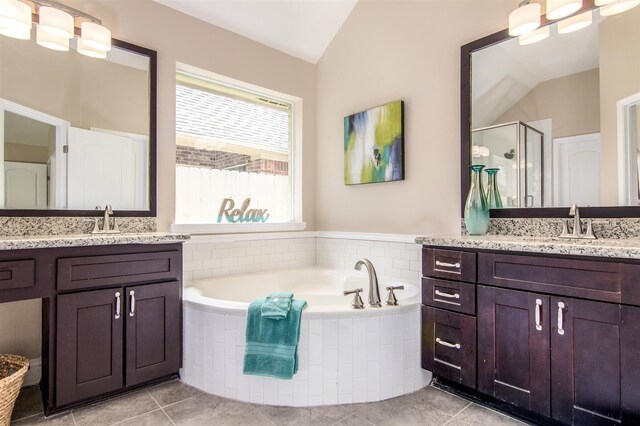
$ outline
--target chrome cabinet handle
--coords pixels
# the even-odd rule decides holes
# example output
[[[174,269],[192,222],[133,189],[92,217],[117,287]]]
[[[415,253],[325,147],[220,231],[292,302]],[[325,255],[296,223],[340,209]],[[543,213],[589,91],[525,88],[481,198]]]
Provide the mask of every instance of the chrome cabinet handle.
[[[564,329],[563,328],[563,316],[565,305],[563,302],[558,302],[558,334],[560,335],[564,335],[565,333]]]
[[[437,267],[438,266],[446,267],[455,268],[459,269],[461,265],[459,262],[454,263],[444,262],[438,260],[437,259],[435,263]]]
[[[540,331],[542,330],[541,319],[541,309],[542,303],[541,299],[536,299],[535,314],[535,316],[536,330]]]
[[[129,293],[130,297],[130,309],[129,316],[132,317],[135,315],[135,308],[136,304],[135,293],[132,289]]]
[[[116,292],[115,295],[116,300],[116,304],[115,311],[116,309],[115,315],[115,319],[119,319],[120,318],[121,306],[121,296],[120,292]]]
[[[440,338],[436,338],[436,343],[438,343],[444,346],[452,348],[459,349],[461,348],[461,345],[457,343],[455,344],[450,343],[442,340]]]
[[[435,293],[436,295],[448,298],[452,298],[459,299],[460,297],[460,295],[458,293],[452,294],[441,292],[439,290],[435,290]]]

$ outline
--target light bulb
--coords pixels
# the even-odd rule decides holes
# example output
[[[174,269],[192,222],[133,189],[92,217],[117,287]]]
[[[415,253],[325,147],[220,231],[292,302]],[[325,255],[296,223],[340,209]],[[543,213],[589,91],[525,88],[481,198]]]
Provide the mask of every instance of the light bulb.
[[[639,5],[640,4],[640,0],[621,0],[604,5],[600,8],[600,12],[601,16],[609,16],[625,12]]]
[[[74,18],[66,12],[52,7],[44,6],[39,8],[39,27],[44,31],[59,37],[74,38]]]
[[[81,37],[84,44],[97,50],[106,51],[111,50],[111,33],[109,29],[95,23],[87,21],[81,24]]]
[[[574,13],[582,8],[582,0],[547,0],[547,10],[546,17],[551,20],[555,20],[563,18],[570,15]]]
[[[106,51],[100,50],[87,45],[82,38],[77,38],[77,51],[82,54],[89,57],[103,59],[107,57]]]
[[[592,23],[592,13],[593,12],[589,11],[575,16],[573,16],[559,22],[558,23],[558,34],[564,34],[576,31],[584,28],[588,26]]]
[[[57,36],[45,31],[38,25],[36,32],[36,40],[38,45],[45,47],[49,49],[60,51],[69,51],[69,38]]]
[[[534,30],[540,26],[540,18],[541,8],[539,3],[530,3],[520,7],[512,12],[509,16],[509,35],[514,36],[518,36]]]
[[[550,35],[550,26],[546,26],[533,31],[519,36],[519,45],[530,45],[545,39]]]

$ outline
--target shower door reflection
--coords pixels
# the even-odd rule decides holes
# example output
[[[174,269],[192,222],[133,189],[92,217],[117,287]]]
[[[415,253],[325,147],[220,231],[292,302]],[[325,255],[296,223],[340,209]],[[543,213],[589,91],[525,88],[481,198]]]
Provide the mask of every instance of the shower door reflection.
[[[523,207],[543,207],[544,202],[543,177],[543,155],[544,133],[537,129],[521,121],[515,121],[472,130],[472,164],[483,164],[488,168],[500,168],[497,178],[498,186],[504,207],[516,208]]]

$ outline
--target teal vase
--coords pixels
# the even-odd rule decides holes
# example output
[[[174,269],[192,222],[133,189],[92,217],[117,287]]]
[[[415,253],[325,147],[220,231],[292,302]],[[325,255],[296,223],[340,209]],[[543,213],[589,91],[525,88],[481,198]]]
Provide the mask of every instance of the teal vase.
[[[487,231],[489,223],[489,209],[482,183],[481,173],[485,166],[483,165],[471,165],[471,183],[468,195],[465,203],[464,214],[464,219],[467,232],[471,235],[484,235]]]
[[[498,168],[488,168],[484,170],[487,174],[488,179],[487,190],[487,196],[486,196],[489,209],[503,208],[503,205],[499,190],[497,183],[497,174],[500,169]]]

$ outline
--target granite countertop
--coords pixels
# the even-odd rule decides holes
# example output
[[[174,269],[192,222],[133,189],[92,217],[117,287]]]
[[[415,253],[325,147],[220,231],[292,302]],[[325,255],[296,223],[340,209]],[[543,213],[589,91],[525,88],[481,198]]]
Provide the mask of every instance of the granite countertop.
[[[180,242],[190,239],[190,235],[184,234],[161,232],[149,232],[147,233],[96,234],[47,235],[33,236],[6,236],[0,237],[0,250],[32,249],[83,246],[118,245],[129,244],[158,244]]]
[[[432,246],[439,246],[455,248],[464,248],[538,253],[586,256],[631,259],[640,259],[640,238],[603,239],[591,240],[579,240],[561,239],[557,237],[530,237],[499,235],[471,236],[465,235],[454,235],[452,236],[439,236],[417,237],[415,241],[420,244]]]

